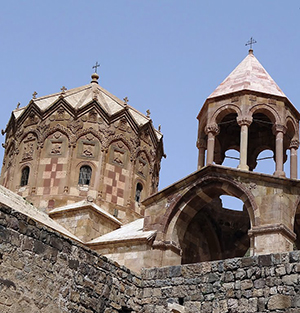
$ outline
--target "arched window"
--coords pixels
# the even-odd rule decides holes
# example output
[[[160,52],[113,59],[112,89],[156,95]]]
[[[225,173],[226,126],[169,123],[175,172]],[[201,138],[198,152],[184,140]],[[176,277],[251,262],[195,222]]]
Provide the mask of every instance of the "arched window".
[[[27,166],[23,168],[22,171],[20,184],[21,188],[22,186],[26,186],[28,183],[30,170],[31,169]]]
[[[143,185],[141,183],[137,183],[136,187],[135,200],[135,201],[139,203],[141,199],[141,193],[143,189]]]
[[[90,166],[86,165],[85,165],[80,168],[79,179],[78,184],[83,185],[89,185],[91,180],[92,170]]]

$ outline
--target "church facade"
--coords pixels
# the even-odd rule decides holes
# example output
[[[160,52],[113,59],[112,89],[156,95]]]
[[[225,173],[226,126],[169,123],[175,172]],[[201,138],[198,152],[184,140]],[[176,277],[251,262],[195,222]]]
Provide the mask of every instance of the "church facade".
[[[197,171],[161,191],[157,190],[161,159],[165,156],[161,131],[153,127],[149,110],[145,116],[129,105],[127,98],[122,101],[98,85],[99,76],[94,73],[90,84],[67,91],[64,86],[59,93],[41,97],[35,94],[27,106],[14,110],[5,130],[5,152],[0,181],[1,185],[33,204],[39,212],[32,215],[59,232],[137,272],[144,268],[170,266],[239,257],[289,251],[300,248],[300,197],[300,183],[297,178],[297,151],[299,144],[299,124],[300,114],[259,62],[250,48],[248,55],[206,100],[197,118],[199,122],[197,145],[199,152]],[[274,153],[275,170],[273,176],[255,172],[259,154],[266,149]],[[243,200],[243,210],[237,211],[223,207],[221,195],[228,195]],[[235,168],[222,166],[227,152],[230,148],[239,152],[239,167]],[[284,172],[284,164],[288,158],[290,165],[290,178]],[[23,212],[30,210],[24,205]]]

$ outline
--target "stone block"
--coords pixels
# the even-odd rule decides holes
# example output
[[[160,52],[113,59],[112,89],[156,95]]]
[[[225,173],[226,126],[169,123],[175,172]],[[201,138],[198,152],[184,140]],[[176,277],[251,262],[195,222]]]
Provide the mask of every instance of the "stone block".
[[[289,296],[284,295],[280,294],[275,294],[277,295],[272,295],[269,300],[267,306],[269,310],[279,310],[286,309],[291,307],[291,297]]]
[[[282,282],[286,285],[298,285],[299,277],[299,275],[297,274],[293,274],[291,275],[286,275],[282,277]]]

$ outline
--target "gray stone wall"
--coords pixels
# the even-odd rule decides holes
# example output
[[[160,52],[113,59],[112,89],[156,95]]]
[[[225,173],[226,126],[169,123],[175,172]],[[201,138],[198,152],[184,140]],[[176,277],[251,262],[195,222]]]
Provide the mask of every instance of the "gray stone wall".
[[[0,313],[40,312],[44,313],[79,312],[85,313],[102,312],[108,313],[127,312],[161,313],[168,312],[211,312],[215,313],[260,312],[284,312],[293,313],[300,312],[300,251],[245,258],[237,258],[220,261],[206,262],[188,265],[148,269],[144,270],[140,276],[98,254],[9,208],[0,207]]]
[[[300,250],[289,253],[273,254],[254,257],[228,259],[223,261],[206,262],[188,265],[149,269],[142,273],[144,292],[144,312],[197,312],[206,313],[269,312],[286,312],[293,313],[300,312]],[[176,307],[177,311],[172,311],[171,307]]]
[[[119,266],[94,252],[62,236],[9,208],[1,207],[0,212],[0,312],[28,313],[45,312],[49,313],[74,312],[88,313],[97,312],[113,313],[125,311],[126,308],[131,308],[133,312],[141,312],[140,300],[141,296],[141,279],[124,267]]]

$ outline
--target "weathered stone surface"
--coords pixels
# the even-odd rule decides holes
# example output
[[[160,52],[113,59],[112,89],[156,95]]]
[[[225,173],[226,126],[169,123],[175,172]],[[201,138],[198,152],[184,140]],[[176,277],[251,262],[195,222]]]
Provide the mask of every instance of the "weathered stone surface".
[[[282,309],[286,309],[291,307],[291,299],[289,296],[278,294],[271,296],[268,302],[268,309],[273,310]]]
[[[37,224],[32,226],[30,234],[15,230],[8,226],[1,229],[2,240],[0,254],[0,312],[8,313],[23,312],[43,313],[74,312],[94,313],[107,312],[115,313],[122,312],[147,313],[169,313],[171,308],[184,312],[196,313],[200,312],[215,313],[278,312],[297,313],[300,308],[299,287],[300,269],[295,260],[298,254],[294,252],[261,257],[259,265],[256,257],[235,259],[223,261],[160,268],[144,269],[140,276],[84,247],[46,228]],[[7,219],[14,228],[13,210],[0,210],[2,220]],[[19,215],[19,226],[26,222],[26,216]]]

